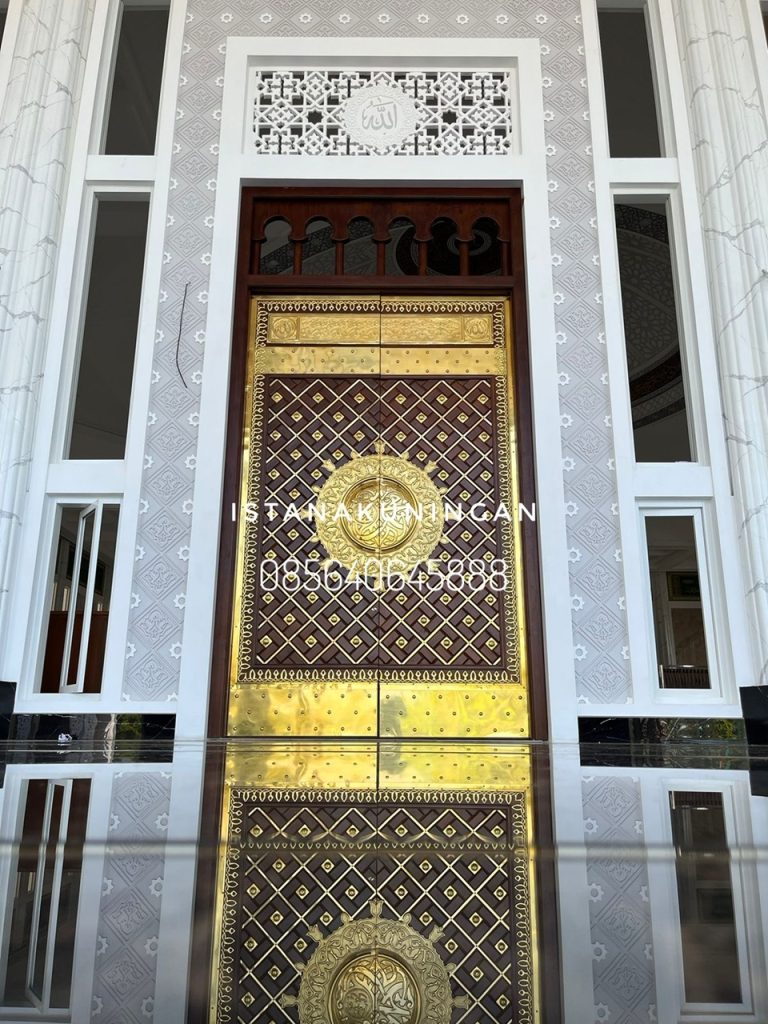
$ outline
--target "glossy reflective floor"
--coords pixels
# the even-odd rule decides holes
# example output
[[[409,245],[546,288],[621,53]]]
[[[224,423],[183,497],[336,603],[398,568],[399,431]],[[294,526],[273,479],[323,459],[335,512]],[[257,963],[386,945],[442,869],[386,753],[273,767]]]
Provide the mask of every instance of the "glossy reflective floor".
[[[90,743],[63,740],[4,748],[0,881],[3,897],[0,1019],[115,1023],[192,1021],[339,1024],[463,1024],[561,1020],[572,1022],[768,1021],[766,950],[768,897],[768,756],[735,743],[700,742],[606,746],[448,744]]]

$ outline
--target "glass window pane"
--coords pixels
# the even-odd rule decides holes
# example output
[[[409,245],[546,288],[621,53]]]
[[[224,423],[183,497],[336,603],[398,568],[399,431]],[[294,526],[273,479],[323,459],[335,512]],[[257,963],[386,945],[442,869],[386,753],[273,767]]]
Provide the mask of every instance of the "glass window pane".
[[[677,689],[710,689],[705,629],[699,579],[694,522],[691,516],[664,516],[650,515],[645,518],[657,661],[661,687]]]
[[[123,5],[108,116],[104,153],[109,154],[137,155],[154,153],[168,18],[168,8],[151,9]]]
[[[34,954],[34,968],[30,983],[30,989],[39,999],[43,999],[47,962],[46,949],[50,930],[55,869],[57,850],[60,836],[64,791],[61,785],[54,785],[49,788],[50,812],[50,819],[45,842],[40,890],[37,896],[38,904],[37,916],[38,926]]]
[[[76,779],[72,784],[66,841],[64,847],[55,942],[51,972],[51,987],[50,1006],[58,1008],[68,1007],[70,1002],[76,926],[85,835],[90,794],[90,780]]]
[[[364,217],[355,217],[347,225],[348,237],[344,251],[344,273],[348,275],[358,274],[367,275],[374,275],[376,271],[376,246],[373,240],[374,230],[372,222]]]
[[[85,548],[78,574],[74,568],[81,507],[65,506],[61,510],[54,563],[50,608],[40,691],[47,693],[59,693],[62,664],[65,652],[68,623],[68,612],[72,601],[76,601],[76,607],[66,682],[72,686],[76,683],[84,621],[83,614],[91,553],[91,533],[94,517],[93,512],[86,517],[84,536]],[[90,621],[83,689],[87,693],[100,692],[102,679],[119,517],[119,505],[105,505],[102,510]]]
[[[302,250],[302,261],[301,270],[302,274],[331,275],[335,273],[336,253],[332,227],[329,221],[322,218],[316,218],[307,225],[305,231],[305,239]]]
[[[136,199],[101,199],[97,201],[95,230],[68,457],[74,459],[119,459],[124,457],[138,324],[149,206],[149,197],[141,196]]]
[[[610,156],[616,158],[645,157],[658,157],[662,155],[658,117],[645,13],[642,9],[602,10],[598,13],[606,102]]]
[[[293,274],[293,244],[291,240],[292,226],[285,218],[275,218],[267,223],[264,230],[264,240],[261,245],[259,270],[259,274]]]
[[[667,204],[655,202],[633,205],[616,202],[615,209],[622,305],[636,459],[640,462],[691,461],[692,454],[678,320],[677,298],[673,270]]]
[[[385,266],[386,274],[393,276],[417,274],[419,265],[418,245],[415,241],[415,228],[413,222],[405,217],[397,217],[390,223],[388,228],[389,238],[385,251]]]
[[[19,843],[15,885],[12,890],[13,908],[10,931],[3,1006],[26,1005],[28,1001],[26,993],[27,977],[34,913],[35,893],[41,848],[48,782],[44,780],[30,780],[27,786],[27,797],[21,838]]]
[[[673,836],[676,849],[676,874],[681,929],[686,1002],[691,1003],[739,1003],[742,999],[730,863],[721,793],[672,792],[670,796]]]
[[[11,889],[12,908],[3,1006],[34,1007],[45,1015],[49,1008],[66,1009],[70,1004],[76,926],[85,835],[90,796],[90,780],[83,779],[50,781],[36,778],[28,782],[22,832],[18,845],[18,857]],[[66,794],[69,788],[69,808],[65,819]],[[56,930],[49,956],[48,945]]]

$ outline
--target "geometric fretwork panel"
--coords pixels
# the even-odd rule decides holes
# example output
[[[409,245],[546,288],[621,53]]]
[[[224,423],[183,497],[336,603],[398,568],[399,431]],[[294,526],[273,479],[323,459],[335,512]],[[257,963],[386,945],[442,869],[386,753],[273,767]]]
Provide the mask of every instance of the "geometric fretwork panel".
[[[494,70],[317,70],[257,71],[253,78],[252,144],[256,153],[276,155],[351,156],[385,151],[401,156],[505,155],[517,144],[514,135],[510,72]],[[390,144],[378,145],[374,131],[362,137],[349,132],[344,115],[348,100],[362,89],[385,89],[391,97],[401,95],[412,112],[410,129],[396,134]],[[373,106],[369,118],[383,122],[377,127],[387,127],[387,117],[398,117],[394,107]]]
[[[525,793],[509,793],[497,796],[451,795],[451,803],[429,803],[429,794],[364,793],[343,803],[333,796],[276,800],[274,791],[234,788],[231,795],[217,978],[217,1021],[298,1024],[300,1006],[309,1014],[308,989],[312,957],[321,947],[330,948],[339,929],[350,920],[364,924],[373,916],[388,923],[400,920],[417,943],[431,943],[455,1004],[451,1014],[422,1000],[425,1021],[450,1020],[455,1024],[514,1024],[531,1021],[532,977],[528,843]],[[333,967],[326,977],[329,993],[339,983]],[[412,964],[414,989],[421,985],[417,964]],[[382,1008],[376,1019],[391,1020]],[[408,1013],[391,1021],[410,1021]],[[346,956],[366,953],[353,948]]]
[[[344,668],[349,667],[429,669],[433,668],[516,670],[516,646],[505,649],[505,606],[514,596],[486,585],[494,560],[503,558],[502,520],[489,518],[498,510],[498,461],[506,450],[498,441],[505,424],[494,377],[365,377],[266,376],[264,386],[264,449],[261,491],[266,509],[273,503],[275,519],[264,518],[256,563],[261,574],[246,665],[251,668]],[[489,510],[487,522],[476,516],[445,522],[444,541],[434,553],[444,577],[452,559],[484,566],[483,586],[443,586],[435,593],[409,580],[380,592],[366,586],[349,586],[344,568],[331,578],[338,586],[285,585],[286,567],[296,560],[300,574],[326,557],[311,521],[295,518],[285,521],[284,511],[294,505],[298,511],[317,499],[312,491],[328,478],[328,464],[344,463],[355,455],[370,455],[378,438],[384,441],[386,450],[421,467],[434,463],[433,480],[445,493],[446,508]]]

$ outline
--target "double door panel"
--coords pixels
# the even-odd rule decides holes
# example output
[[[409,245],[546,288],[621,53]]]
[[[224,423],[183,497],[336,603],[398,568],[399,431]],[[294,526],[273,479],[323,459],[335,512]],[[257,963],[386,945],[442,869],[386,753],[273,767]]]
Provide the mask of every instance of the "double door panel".
[[[251,307],[227,730],[238,736],[440,737],[522,737],[530,735],[517,486],[517,461],[509,304],[503,297],[254,297]]]

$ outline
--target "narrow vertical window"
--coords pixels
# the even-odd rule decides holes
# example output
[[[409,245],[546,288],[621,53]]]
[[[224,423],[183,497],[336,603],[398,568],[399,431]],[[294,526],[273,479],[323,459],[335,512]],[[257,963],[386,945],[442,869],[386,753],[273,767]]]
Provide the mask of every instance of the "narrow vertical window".
[[[108,110],[104,148],[105,154],[132,155],[146,155],[154,153],[168,20],[168,6],[159,4],[152,7],[136,6],[123,2],[121,6],[118,36],[111,92]]]
[[[118,523],[118,506],[98,502],[86,507],[66,506],[61,508],[52,584],[51,599],[41,684],[41,692],[99,692],[101,687]]]
[[[645,519],[648,559],[650,575],[656,653],[660,687],[667,689],[711,689],[703,599],[693,516],[648,515]]]
[[[83,779],[51,781],[36,779],[28,782],[22,832],[10,898],[12,903],[3,1006],[32,1007],[40,1013],[67,1009],[70,1005],[77,916],[87,815],[90,796],[90,781]]]
[[[730,858],[727,840],[722,793],[671,792],[670,799],[682,946],[686,1002],[701,1004],[739,1004],[742,998]]]
[[[619,10],[601,9],[598,14],[608,126],[610,156],[616,158],[650,158],[662,156],[659,122],[649,39],[644,6]]]
[[[668,202],[650,201],[641,205],[616,202],[615,210],[623,318],[636,460],[640,462],[689,461],[693,458],[680,330],[680,322],[672,256]]]
[[[119,459],[124,458],[139,314],[148,218],[149,201],[146,195],[134,197],[99,198],[96,203],[96,219],[70,436],[67,457],[73,459]]]

